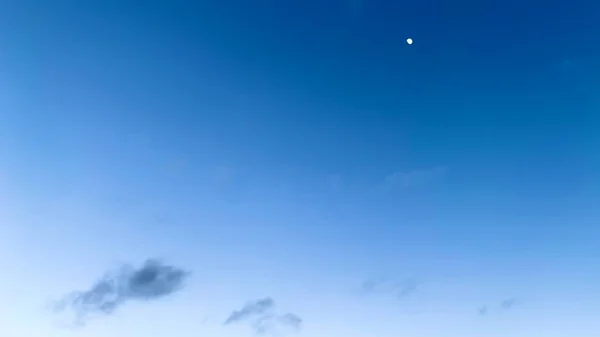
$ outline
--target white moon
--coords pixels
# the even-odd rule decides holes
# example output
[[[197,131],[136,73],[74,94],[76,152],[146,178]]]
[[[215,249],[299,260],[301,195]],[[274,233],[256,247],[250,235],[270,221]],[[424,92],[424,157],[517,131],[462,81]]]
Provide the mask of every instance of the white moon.
[[[407,38],[406,41],[407,44],[412,45],[413,43],[413,42],[412,38]]]

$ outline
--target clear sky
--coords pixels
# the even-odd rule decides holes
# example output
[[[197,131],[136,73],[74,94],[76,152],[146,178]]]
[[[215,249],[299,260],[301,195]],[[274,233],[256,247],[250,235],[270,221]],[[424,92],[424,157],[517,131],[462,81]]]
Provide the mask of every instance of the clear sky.
[[[600,5],[595,1],[459,1],[273,0],[145,1],[5,0],[0,2],[0,268],[0,335],[13,337],[196,336],[229,337],[259,334],[316,337],[546,336],[600,336],[600,206]],[[123,264],[132,267],[115,278],[125,285],[106,309],[75,329],[69,313],[79,302],[98,310],[90,295],[101,289],[103,274]],[[151,278],[143,263],[155,257],[169,273]],[[66,311],[53,313],[49,304],[64,299]],[[65,295],[80,290],[78,301]]]

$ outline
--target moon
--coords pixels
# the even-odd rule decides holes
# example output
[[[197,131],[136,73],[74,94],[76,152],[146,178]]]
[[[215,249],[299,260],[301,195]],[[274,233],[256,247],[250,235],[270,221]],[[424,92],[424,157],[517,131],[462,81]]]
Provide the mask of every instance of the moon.
[[[413,44],[413,40],[412,38],[408,38],[407,37],[406,42],[408,45],[412,45]]]

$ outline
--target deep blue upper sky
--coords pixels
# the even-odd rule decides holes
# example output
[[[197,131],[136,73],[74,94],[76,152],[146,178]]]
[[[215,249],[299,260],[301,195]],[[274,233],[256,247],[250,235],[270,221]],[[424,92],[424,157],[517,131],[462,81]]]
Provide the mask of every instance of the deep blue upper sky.
[[[96,105],[117,103],[132,111],[115,113],[115,118],[122,119],[183,151],[201,151],[215,161],[241,166],[288,165],[323,172],[339,172],[364,181],[369,175],[440,165],[451,167],[455,183],[496,189],[512,195],[517,184],[522,194],[554,192],[561,195],[575,192],[585,182],[594,127],[591,101],[597,73],[598,35],[595,6],[592,2],[456,2],[262,1],[148,2],[144,6],[118,1],[79,4],[74,1],[10,3],[2,16],[5,72],[37,99],[28,99],[29,112],[39,114],[33,123],[67,123],[44,111],[43,105],[68,104],[81,109],[93,99]],[[112,117],[80,113],[69,123],[107,121]],[[403,42],[408,36],[416,40],[411,47]]]
[[[5,133],[15,135],[15,171],[38,172],[39,182],[55,168],[54,187],[65,183],[82,162],[150,193],[150,186],[169,186],[182,193],[207,167],[222,166],[241,171],[258,185],[293,168],[304,173],[294,187],[310,194],[316,187],[303,181],[330,175],[341,177],[347,190],[339,197],[394,210],[397,198],[362,200],[368,186],[380,184],[389,174],[444,167],[448,172],[433,194],[426,189],[407,198],[419,195],[449,214],[464,213],[474,207],[485,213],[565,215],[587,213],[597,193],[597,146],[598,108],[598,5],[588,2],[427,2],[262,1],[148,2],[143,5],[119,1],[88,2],[66,1],[11,2],[3,4],[0,36],[4,79],[19,92],[19,113],[6,114]],[[147,137],[155,151],[187,161],[187,172],[176,183],[152,173],[138,172],[147,163],[127,166],[126,161],[137,149],[125,145],[135,137]],[[403,42],[409,36],[416,40],[412,47]],[[101,167],[113,160],[123,165]]]

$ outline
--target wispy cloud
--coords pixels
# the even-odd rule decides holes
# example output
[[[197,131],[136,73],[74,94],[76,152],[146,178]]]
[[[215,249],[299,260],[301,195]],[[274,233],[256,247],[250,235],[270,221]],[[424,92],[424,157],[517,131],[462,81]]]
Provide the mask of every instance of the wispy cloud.
[[[299,329],[300,328],[302,323],[302,319],[298,316],[295,314],[291,313],[287,313],[283,315],[278,317],[278,321],[283,324],[284,324],[293,328]]]
[[[158,299],[172,294],[182,288],[189,272],[174,266],[163,264],[160,260],[150,259],[138,268],[127,265],[121,266],[115,270],[106,274],[87,290],[71,292],[58,301],[54,307],[54,312],[60,312],[68,310],[72,310],[75,315],[75,324],[85,324],[87,319],[90,315],[99,314],[109,315],[127,302],[132,300],[145,301]]]
[[[511,309],[517,304],[517,300],[514,298],[507,298],[509,299],[502,300],[499,305],[500,309],[506,311]],[[479,315],[484,316],[490,313],[490,307],[486,305],[481,307],[478,310]]]
[[[231,183],[234,179],[236,175],[235,171],[232,167],[228,166],[221,165],[214,168],[213,173],[213,180],[216,184],[221,185]]]
[[[376,293],[395,294],[399,298],[403,298],[410,295],[416,291],[419,287],[420,283],[413,279],[409,279],[402,281],[396,281],[385,278],[381,278],[379,279],[370,279],[363,282],[361,286],[361,290],[365,293]]]
[[[488,314],[489,310],[490,309],[486,306],[483,306],[478,309],[478,313],[480,316],[484,316]]]
[[[279,314],[276,310],[275,302],[272,298],[269,297],[252,301],[245,304],[241,309],[233,311],[223,324],[228,325],[236,323],[248,323],[257,334],[264,334],[276,330],[281,327],[286,328],[290,328],[297,330],[301,328],[303,320],[298,315],[291,313]]]
[[[505,310],[509,310],[514,307],[514,306],[516,303],[516,299],[514,298],[509,298],[511,299],[506,299],[501,302],[500,304],[501,308]]]
[[[430,183],[443,178],[447,171],[445,167],[436,167],[424,169],[418,169],[407,171],[399,171],[389,174],[384,180],[384,185],[390,188],[406,188],[412,186]]]
[[[229,324],[245,320],[253,317],[254,316],[261,316],[270,313],[274,310],[275,304],[274,300],[270,298],[265,298],[246,303],[240,310],[234,310],[223,324]]]

